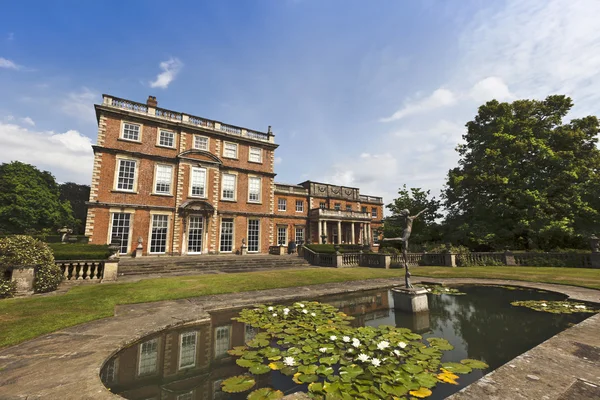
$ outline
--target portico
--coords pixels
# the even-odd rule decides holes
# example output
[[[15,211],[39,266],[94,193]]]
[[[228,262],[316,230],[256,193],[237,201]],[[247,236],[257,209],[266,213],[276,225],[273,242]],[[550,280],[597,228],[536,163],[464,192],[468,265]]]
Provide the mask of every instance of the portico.
[[[364,212],[335,210],[317,208],[309,211],[309,218],[311,222],[311,229],[316,229],[318,240],[319,243],[346,244],[372,244],[371,221],[371,216]],[[310,233],[314,238],[314,233]]]

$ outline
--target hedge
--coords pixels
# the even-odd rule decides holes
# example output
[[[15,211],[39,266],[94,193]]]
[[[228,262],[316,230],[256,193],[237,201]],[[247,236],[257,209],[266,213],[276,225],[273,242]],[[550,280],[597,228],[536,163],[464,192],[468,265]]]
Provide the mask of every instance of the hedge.
[[[334,254],[336,252],[334,246],[337,246],[333,244],[310,244],[304,246],[315,252],[320,253]],[[340,253],[356,253],[363,249],[363,246],[357,245],[339,245],[339,249]]]
[[[97,245],[77,243],[74,244],[70,243],[49,243],[48,245],[52,250],[54,254],[54,258],[57,260],[80,260],[103,259],[108,259],[111,253],[107,245]]]

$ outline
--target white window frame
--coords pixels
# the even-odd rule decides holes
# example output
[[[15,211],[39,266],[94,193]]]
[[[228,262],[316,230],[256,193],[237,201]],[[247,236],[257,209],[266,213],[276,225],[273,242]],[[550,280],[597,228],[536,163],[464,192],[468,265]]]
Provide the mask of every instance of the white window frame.
[[[262,148],[256,147],[252,147],[252,145],[249,149],[248,161],[250,162],[257,163],[262,163]],[[257,159],[253,159],[253,151],[258,151],[258,154],[254,154],[255,156],[257,155],[258,156]]]
[[[324,210],[325,208],[326,210],[326,202],[320,202],[319,204],[319,208]]]
[[[142,142],[142,138],[143,124],[122,120],[121,123],[121,127],[120,132],[119,139],[123,140],[137,143],[141,143]],[[138,126],[139,130],[138,131],[138,138],[137,140],[128,138],[125,137],[125,125],[129,125]]]
[[[149,227],[148,238],[148,246],[147,250],[148,254],[167,254],[169,251],[169,243],[170,231],[169,233],[171,222],[171,213],[167,212],[151,212],[150,215]],[[152,233],[154,216],[160,216],[167,216],[167,222],[165,244],[165,252],[151,252],[152,244]]]
[[[283,246],[287,246],[288,242],[288,226],[280,225],[279,225],[276,227],[277,231],[277,236],[276,234],[277,242],[278,247],[280,244],[280,236],[279,234],[281,229],[285,230],[285,239],[283,243],[282,244]]]
[[[210,151],[210,138],[206,136],[200,135],[194,135],[193,144],[193,148],[197,150],[199,150]],[[199,138],[207,139],[206,140],[206,148],[201,148],[197,146]]]
[[[296,200],[296,212],[304,212],[304,200]]]
[[[341,203],[334,203],[334,210],[339,211],[341,211]]]
[[[238,159],[239,150],[239,146],[237,143],[229,142],[225,142],[224,140],[223,145],[223,157],[233,159]],[[230,145],[235,146],[235,155],[233,156],[227,155],[227,146]]]
[[[115,210],[111,209],[109,212],[110,224],[107,237],[107,242],[109,245],[112,241],[112,235],[114,220],[114,214],[129,214],[129,228],[128,233],[127,250],[131,249],[132,235],[133,227],[134,223],[135,211],[131,211],[125,210],[126,211]],[[128,254],[128,252],[124,253],[119,254]]]
[[[179,359],[178,368],[179,370],[189,368],[195,367],[196,363],[198,343],[198,335],[196,331],[191,331],[187,332],[179,334]],[[192,355],[193,353],[193,363],[189,364],[182,365],[183,357],[183,349],[184,339],[190,336],[194,336],[193,350]]]
[[[227,352],[231,347],[231,345],[232,325],[222,325],[224,326],[219,326],[214,328],[214,350],[215,350],[214,354],[214,358],[222,358],[228,356]],[[228,332],[228,346],[226,350],[221,353],[217,354],[217,349],[218,331],[227,328]]]
[[[191,167],[190,170],[190,177],[189,182],[190,180],[189,192],[188,196],[190,197],[201,198],[207,198],[207,178],[208,172],[206,168],[196,167]],[[198,173],[203,170],[204,174],[204,181],[202,182],[203,194],[204,195],[198,195],[193,193],[194,181],[195,171],[198,171]]]
[[[137,375],[140,376],[148,376],[156,374],[158,371],[158,362],[159,342],[159,338],[154,338],[141,343],[138,346],[138,361],[137,366],[138,364]],[[142,359],[143,349],[144,345],[151,343],[156,343],[155,358],[154,370],[146,372],[141,370],[142,366]]]
[[[302,232],[302,237],[300,238],[304,243],[305,239],[305,226],[295,226],[295,234],[294,238],[296,243],[300,242],[299,241],[299,239],[298,232]]]
[[[156,146],[161,147],[172,149],[176,148],[176,133],[173,131],[165,129],[158,128],[157,133],[157,141]],[[172,135],[172,142],[173,142],[172,146],[169,146],[165,144],[160,144],[162,135],[162,132],[167,133]]]
[[[249,218],[247,221],[247,236],[248,240],[247,244],[249,253],[259,253],[261,248],[261,220],[258,218]],[[257,222],[258,232],[258,237],[257,250],[250,250],[250,223],[253,222]]]
[[[114,185],[113,190],[115,191],[131,193],[137,193],[137,187],[139,170],[140,164],[139,160],[134,158],[122,156],[116,156],[116,166],[114,176]],[[134,168],[133,186],[131,190],[127,189],[118,188],[120,171],[121,171],[121,161],[127,161],[134,162],[135,167]]]
[[[233,253],[235,246],[235,218],[221,218],[219,228],[219,240],[218,244],[219,248],[219,253]],[[225,222],[229,222],[230,219],[232,224],[231,241],[231,250],[223,251],[221,249],[221,245],[223,234],[223,224],[224,220],[228,220]]]
[[[346,204],[346,211],[352,211],[352,206],[348,204]]]
[[[248,202],[253,203],[261,203],[262,195],[262,180],[260,177],[256,176],[248,176]],[[253,181],[258,181],[258,188],[257,199],[251,199],[250,194],[251,196],[251,182]]]
[[[161,164],[159,163],[155,165],[154,173],[153,190],[153,194],[158,195],[162,195],[171,196],[173,192],[174,166],[169,164]],[[158,177],[158,173],[159,167],[169,167],[171,172],[170,173],[169,191],[167,192],[158,192],[157,189]]]
[[[378,216],[378,212],[376,207],[372,207],[371,210],[371,217],[373,218],[377,218]]]
[[[237,174],[235,174],[227,172],[223,172],[221,176],[221,200],[228,201],[236,201],[237,199]],[[224,197],[224,189],[225,191],[224,184],[225,176],[232,176],[233,178],[233,198]]]
[[[278,198],[278,211],[283,211],[283,212],[287,211],[287,199],[285,198]]]

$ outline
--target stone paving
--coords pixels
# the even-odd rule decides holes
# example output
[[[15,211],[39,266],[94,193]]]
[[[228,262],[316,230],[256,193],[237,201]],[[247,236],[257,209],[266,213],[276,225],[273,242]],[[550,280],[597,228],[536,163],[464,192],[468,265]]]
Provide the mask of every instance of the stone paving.
[[[29,399],[117,399],[122,397],[110,393],[100,381],[99,372],[104,362],[123,347],[151,333],[181,324],[209,320],[208,311],[252,305],[258,303],[307,299],[326,295],[389,287],[401,284],[399,279],[375,279],[369,280],[209,296],[181,300],[118,306],[113,317],[95,321],[55,332],[0,351],[0,400]],[[493,399],[599,399],[600,381],[600,313],[552,338],[509,362],[451,397],[457,400],[478,398]],[[422,278],[422,282],[496,284],[523,286],[564,293],[573,299],[600,303],[600,291],[570,286],[501,280]],[[295,400],[306,396],[296,395]]]

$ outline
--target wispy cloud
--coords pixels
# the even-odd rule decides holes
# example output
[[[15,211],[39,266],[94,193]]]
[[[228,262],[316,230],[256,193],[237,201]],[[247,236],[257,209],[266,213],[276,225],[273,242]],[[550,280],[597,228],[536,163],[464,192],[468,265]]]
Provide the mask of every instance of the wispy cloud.
[[[383,118],[382,117],[381,122],[387,122],[399,120],[410,115],[426,112],[442,107],[451,105],[456,103],[457,99],[456,95],[450,90],[444,88],[440,88],[436,90],[429,96],[425,98],[413,101],[409,101],[405,102],[404,106],[389,117]]]
[[[7,41],[13,41],[14,39],[14,34],[13,32],[9,32],[7,36]]]
[[[18,70],[22,69],[22,67],[11,60],[1,57],[0,58],[0,68],[4,68],[9,69]]]
[[[183,64],[179,59],[175,58],[170,58],[169,60],[161,62],[159,66],[163,72],[159,73],[154,81],[150,81],[150,87],[155,88],[159,88],[166,89],[169,85],[176,77],[180,71],[183,66]]]
[[[35,123],[33,119],[29,117],[20,118],[22,119],[20,120],[25,124],[31,126],[35,126]]]
[[[68,93],[65,99],[63,99],[60,107],[63,113],[84,122],[95,122],[94,102],[99,99],[99,94],[85,87],[83,87],[80,91]]]

